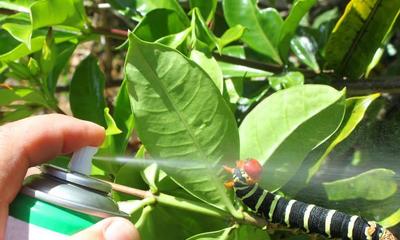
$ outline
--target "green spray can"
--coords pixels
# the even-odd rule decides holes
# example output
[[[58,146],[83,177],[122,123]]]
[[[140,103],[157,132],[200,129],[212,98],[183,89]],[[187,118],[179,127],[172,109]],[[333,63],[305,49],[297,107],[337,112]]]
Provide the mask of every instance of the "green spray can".
[[[74,164],[80,167],[73,167],[77,171],[73,171],[64,169],[50,165],[43,165],[41,169],[43,173],[30,176],[25,180],[24,185],[17,197],[10,206],[9,215],[6,230],[5,240],[46,239],[51,239],[53,240],[64,239],[94,224],[104,218],[113,216],[128,217],[126,213],[120,212],[118,206],[110,197],[111,185],[90,177],[81,173],[90,172],[91,160],[82,160],[88,149],[83,149],[79,154],[74,154],[75,162],[86,164]]]

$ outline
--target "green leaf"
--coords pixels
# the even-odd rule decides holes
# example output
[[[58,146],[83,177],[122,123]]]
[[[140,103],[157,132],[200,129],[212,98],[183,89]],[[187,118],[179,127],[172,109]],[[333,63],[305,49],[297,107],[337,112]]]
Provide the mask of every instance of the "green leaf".
[[[200,12],[203,19],[205,19],[207,23],[210,23],[214,17],[214,15],[216,11],[218,0],[206,0],[208,1],[200,0],[189,0],[190,7],[191,9],[198,8]]]
[[[46,0],[42,1],[37,1],[30,6],[30,12],[32,24],[32,30],[37,29],[48,26],[61,25],[73,27],[79,29],[83,29],[85,26],[86,17],[85,10],[83,5],[83,1],[79,0]]]
[[[371,94],[371,95],[360,97],[353,97],[346,100],[346,109],[344,118],[340,127],[337,132],[333,136],[331,141],[321,157],[318,160],[308,171],[308,175],[307,182],[309,182],[312,176],[314,176],[326,158],[329,154],[335,147],[337,145],[348,137],[349,137],[356,127],[362,120],[368,108],[373,101],[381,95],[379,94]]]
[[[392,227],[399,223],[400,221],[400,209],[397,210],[397,211],[391,214],[391,215],[380,221],[378,223],[387,228]]]
[[[4,0],[0,1],[0,8],[3,8],[20,12],[24,12],[28,13],[29,12],[29,8],[31,4],[37,1],[38,0]]]
[[[223,0],[224,15],[227,22],[231,27],[239,24],[245,27],[246,29],[241,39],[252,48],[258,52],[263,54],[279,64],[283,64],[278,52],[279,35],[283,24],[283,21],[278,12],[272,8],[268,8],[261,10],[257,7],[257,0]]]
[[[75,117],[93,122],[106,127],[104,116],[105,101],[104,96],[105,78],[97,63],[97,59],[93,56],[89,55],[78,65],[73,76],[70,87],[70,104],[72,112]]]
[[[148,13],[143,19],[137,26],[134,31],[135,35],[141,39],[145,41],[153,42],[163,37],[181,32],[185,30],[188,26],[184,21],[183,23],[176,11],[168,9],[155,9]]]
[[[116,135],[122,133],[122,132],[117,126],[114,120],[110,114],[109,112],[109,108],[105,107],[107,108],[104,108],[104,115],[106,123],[107,128],[106,129],[106,136]]]
[[[235,25],[234,27],[230,28],[223,34],[221,38],[216,37],[210,29],[202,17],[200,13],[199,9],[195,8],[192,12],[192,19],[191,26],[193,30],[192,37],[192,44],[194,49],[200,49],[204,48],[203,45],[207,45],[208,49],[211,52],[216,46],[220,54],[223,48],[230,43],[239,39],[242,35],[244,31],[243,26],[239,25]]]
[[[317,61],[315,56],[318,50],[316,44],[312,42],[313,41],[309,38],[305,36],[294,36],[290,42],[290,45],[291,49],[299,59],[302,62],[308,66],[316,72],[316,73],[320,73],[320,69]]]
[[[29,88],[20,87],[16,88],[8,89],[4,88],[0,88],[0,106],[6,106],[11,104],[16,101],[23,101],[36,104],[47,107],[48,106],[45,99],[43,97],[39,91]]]
[[[286,88],[302,85],[304,84],[304,77],[302,73],[300,72],[289,72],[285,73],[268,77],[268,80],[272,88],[277,91]]]
[[[69,62],[70,58],[74,51],[77,45],[77,44],[69,41],[68,42],[64,42],[57,44],[55,44],[53,50],[57,57],[56,58],[53,67],[50,71],[47,76],[45,76],[46,85],[50,93],[54,93],[56,89],[58,79],[61,73]]]
[[[338,18],[339,14],[338,9],[336,6],[335,8],[333,8],[324,12],[316,17],[313,22],[312,24],[312,28],[318,29],[324,23],[329,22]]]
[[[353,177],[339,180],[331,182],[324,182],[323,184],[324,188],[329,200],[335,201],[353,199],[357,199],[359,198],[369,200],[382,200],[387,198],[393,195],[397,190],[397,186],[395,178],[395,174],[392,170],[380,168],[381,169],[373,169],[365,172]]]
[[[159,204],[158,205],[145,207],[141,217],[135,224],[139,232],[142,239],[159,239],[168,240],[185,239],[195,234],[202,232],[209,231],[216,228],[222,228],[224,222],[217,218],[175,208],[163,206]],[[148,207],[152,208],[149,213],[145,213]],[[174,216],[174,220],[171,220],[171,216]],[[175,228],[178,231],[170,231]]]
[[[238,226],[234,225],[234,226],[226,228],[221,230],[210,232],[202,233],[191,237],[186,240],[243,240],[247,239],[258,240],[268,240],[270,239],[268,235],[265,231],[253,226],[247,225],[242,225]]]
[[[32,31],[30,19],[28,14],[24,13],[18,13],[8,17],[3,21],[2,28],[7,31],[17,40],[21,42],[26,44],[29,48],[31,39]]]
[[[115,135],[113,136],[114,154],[123,154],[125,151],[134,128],[135,122],[131,108],[128,91],[126,85],[126,81],[124,80],[120,88],[117,96],[115,105],[114,110],[114,119],[118,127],[122,132],[122,134]]]
[[[246,117],[243,121],[239,129],[240,135],[241,159],[252,158],[258,159],[264,167],[261,184],[271,191],[279,188],[289,180],[297,171],[307,154],[314,148],[326,140],[329,136],[333,134],[340,124],[344,113],[344,91],[340,92],[330,87],[322,85],[302,85],[304,86],[293,87],[283,90],[277,92],[268,97],[256,106]]]
[[[192,30],[192,28],[190,27],[178,33],[169,35],[161,38],[156,41],[156,42],[167,46],[173,48],[177,48],[184,43],[187,38],[191,32]]]
[[[325,54],[327,63],[326,68],[335,70],[338,75],[345,76],[354,79],[361,77],[365,72],[375,53],[380,46],[385,37],[391,30],[399,14],[400,4],[400,0],[385,1],[379,0],[351,0],[348,4],[344,13],[337,23],[327,43]]]
[[[138,0],[135,2],[136,6],[136,10],[140,12],[143,16],[147,14],[151,11],[155,9],[168,9],[176,11],[180,18],[182,22],[188,25],[189,21],[184,11],[180,5],[177,0]],[[132,2],[128,2],[131,3],[128,5],[132,6]]]
[[[173,159],[183,163],[177,169],[165,168],[165,171],[190,193],[199,198],[220,208],[234,210],[231,202],[223,186],[221,176],[216,174],[215,166],[238,158],[238,152],[239,148],[237,127],[232,113],[209,76],[197,65],[175,50],[156,43],[150,43],[142,42],[131,33],[129,37],[130,42],[125,71],[128,89],[135,118],[137,131],[140,138],[152,157],[166,160]],[[195,161],[191,165],[188,161]]]
[[[223,49],[226,45],[230,44],[230,43],[240,39],[244,32],[245,32],[245,28],[239,24],[228,29],[218,40],[218,45],[219,49]]]
[[[223,73],[214,57],[210,54],[211,55],[207,55],[202,52],[196,50],[192,50],[191,52],[190,59],[197,63],[210,77],[213,81],[220,91],[222,94],[223,90]]]
[[[318,1],[316,0],[296,0],[293,6],[290,11],[288,16],[283,23],[279,37],[279,52],[281,57],[285,62],[288,57],[291,39],[294,37],[296,30],[301,20],[315,3]]]
[[[198,234],[186,239],[187,240],[224,240],[233,239],[229,237],[230,233],[236,228],[236,226],[232,226],[232,227],[225,228],[217,231],[207,232]]]
[[[29,48],[23,43],[18,44],[18,42],[13,42],[7,37],[4,39],[13,47],[6,47],[6,46],[2,49],[3,46],[0,45],[0,60],[5,62],[14,61],[22,57],[26,56],[30,54],[38,51],[42,49],[45,39],[45,33],[41,33],[37,36],[33,36],[31,40],[31,48]],[[77,35],[75,34],[64,32],[54,32],[55,43],[57,44],[68,41],[77,42]],[[0,35],[0,41],[2,38]]]

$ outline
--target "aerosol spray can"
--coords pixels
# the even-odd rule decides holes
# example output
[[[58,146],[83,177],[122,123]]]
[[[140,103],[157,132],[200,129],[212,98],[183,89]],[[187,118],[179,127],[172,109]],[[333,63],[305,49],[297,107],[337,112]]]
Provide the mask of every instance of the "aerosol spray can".
[[[45,239],[51,239],[53,240],[64,239],[94,224],[104,218],[115,216],[128,217],[128,215],[118,210],[118,206],[109,196],[112,187],[106,183],[90,177],[83,173],[90,173],[91,158],[95,151],[86,148],[73,156],[72,165],[73,171],[49,165],[43,165],[41,174],[29,176],[25,181],[22,189],[16,198],[10,206],[9,215],[6,231],[6,240]],[[90,156],[89,160],[83,159]]]

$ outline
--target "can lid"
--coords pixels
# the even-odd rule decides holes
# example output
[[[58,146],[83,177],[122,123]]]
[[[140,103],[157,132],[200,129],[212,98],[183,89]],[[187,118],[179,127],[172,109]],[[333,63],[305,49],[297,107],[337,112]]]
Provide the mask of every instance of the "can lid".
[[[110,193],[112,189],[111,185],[109,184],[79,173],[73,172],[71,172],[65,169],[57,167],[57,166],[45,164],[41,166],[41,169],[43,173],[47,174],[66,181],[69,182],[85,187],[106,193]]]
[[[27,178],[21,191],[24,194],[43,201],[59,206],[90,215],[102,218],[113,216],[129,217],[129,215],[120,211],[116,202],[111,199],[108,194],[111,190],[111,185],[78,173],[70,172],[67,170],[50,165],[47,165],[42,167],[43,171],[42,174],[32,175]]]

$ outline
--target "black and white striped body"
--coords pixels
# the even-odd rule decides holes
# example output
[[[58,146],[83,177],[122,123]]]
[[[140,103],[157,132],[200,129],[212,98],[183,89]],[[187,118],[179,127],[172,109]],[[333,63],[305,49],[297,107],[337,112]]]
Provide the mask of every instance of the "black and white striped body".
[[[243,203],[262,216],[269,222],[282,224],[292,228],[298,228],[310,233],[318,233],[330,238],[336,238],[362,240],[380,240],[385,230],[379,225],[373,226],[366,220],[358,216],[352,216],[335,210],[331,210],[294,200],[288,200],[281,196],[274,194],[263,189],[258,184],[248,185],[246,182],[247,175],[243,170],[236,168],[233,175],[234,181],[234,189],[237,197],[241,199]],[[375,231],[369,231],[372,227]]]

